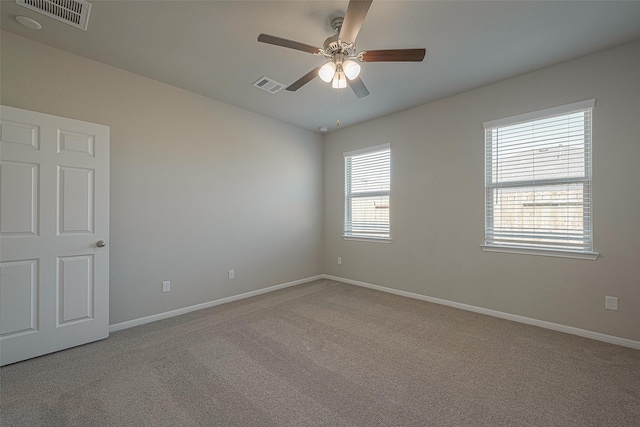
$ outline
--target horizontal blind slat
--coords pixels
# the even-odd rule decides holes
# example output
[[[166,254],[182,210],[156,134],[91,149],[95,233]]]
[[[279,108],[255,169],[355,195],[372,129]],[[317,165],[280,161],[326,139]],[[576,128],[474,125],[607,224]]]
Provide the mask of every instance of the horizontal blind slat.
[[[360,152],[356,155],[350,156],[345,153],[345,210],[344,235],[354,237],[373,237],[382,238],[389,237],[389,203],[390,181],[390,148],[383,150],[377,150],[371,153],[364,153]]]
[[[592,250],[591,229],[591,198],[590,194],[591,164],[591,108],[513,124],[503,124],[485,129],[485,243],[490,244],[544,248],[559,248],[586,251]]]

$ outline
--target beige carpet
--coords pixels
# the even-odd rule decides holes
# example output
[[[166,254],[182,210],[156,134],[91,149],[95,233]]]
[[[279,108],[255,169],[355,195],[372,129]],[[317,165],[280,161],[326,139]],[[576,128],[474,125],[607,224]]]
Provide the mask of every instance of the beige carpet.
[[[114,333],[106,340],[5,367],[0,370],[0,423],[4,426],[445,426],[640,426],[640,351],[330,281],[319,281]]]

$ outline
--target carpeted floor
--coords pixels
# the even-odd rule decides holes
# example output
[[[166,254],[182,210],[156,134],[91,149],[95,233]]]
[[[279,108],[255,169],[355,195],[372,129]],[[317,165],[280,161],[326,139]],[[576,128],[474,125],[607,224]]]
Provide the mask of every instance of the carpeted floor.
[[[8,426],[368,426],[640,426],[640,351],[473,313],[326,280],[322,280],[114,333],[106,340],[4,367],[0,371],[0,425]]]

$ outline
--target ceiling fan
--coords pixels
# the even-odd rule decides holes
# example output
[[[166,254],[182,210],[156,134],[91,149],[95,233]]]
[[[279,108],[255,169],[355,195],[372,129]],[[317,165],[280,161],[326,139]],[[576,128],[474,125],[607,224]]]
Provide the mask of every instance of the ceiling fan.
[[[359,99],[371,94],[359,76],[361,68],[359,62],[420,62],[424,59],[426,52],[425,48],[417,49],[399,49],[364,51],[356,53],[355,46],[355,41],[371,4],[373,0],[350,0],[344,17],[336,17],[331,22],[331,26],[336,34],[326,39],[322,48],[266,34],[259,34],[258,41],[260,42],[297,50],[317,55],[321,55],[328,59],[328,62],[321,66],[315,68],[285,89],[289,91],[297,90],[318,76],[327,83],[331,82],[333,88],[345,88],[348,84]]]

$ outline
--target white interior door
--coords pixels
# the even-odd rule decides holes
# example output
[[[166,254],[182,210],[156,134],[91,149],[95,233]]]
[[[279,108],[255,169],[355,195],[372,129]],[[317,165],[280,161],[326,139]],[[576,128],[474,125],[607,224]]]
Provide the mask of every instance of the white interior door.
[[[4,365],[108,337],[109,313],[109,148],[110,127],[5,106],[1,106],[0,191],[0,364]]]

